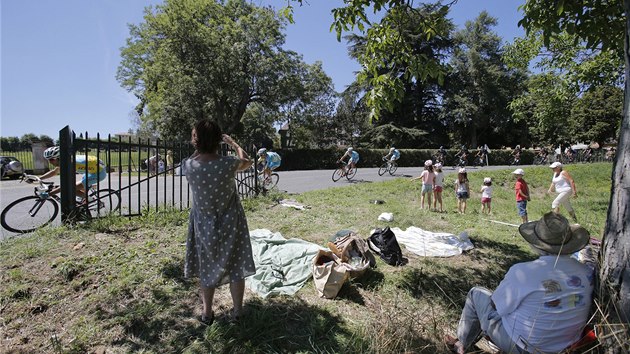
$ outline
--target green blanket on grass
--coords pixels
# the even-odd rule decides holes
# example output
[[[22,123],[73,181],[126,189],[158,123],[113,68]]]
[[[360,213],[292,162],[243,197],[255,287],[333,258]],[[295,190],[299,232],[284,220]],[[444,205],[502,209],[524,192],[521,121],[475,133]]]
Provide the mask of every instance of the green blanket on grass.
[[[264,298],[274,295],[294,295],[312,276],[312,262],[318,251],[327,248],[299,239],[286,239],[279,233],[274,233],[266,229],[256,229],[250,231],[250,236],[254,261],[256,266],[256,274],[245,279],[248,288]]]

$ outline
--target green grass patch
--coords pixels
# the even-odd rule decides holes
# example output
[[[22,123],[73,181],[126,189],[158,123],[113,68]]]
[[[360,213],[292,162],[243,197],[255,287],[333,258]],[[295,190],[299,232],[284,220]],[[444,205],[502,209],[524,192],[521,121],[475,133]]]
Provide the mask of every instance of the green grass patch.
[[[476,284],[494,289],[511,264],[535,258],[514,227],[492,222],[518,224],[511,171],[470,172],[472,194],[466,215],[457,214],[453,183],[454,175],[447,176],[444,198],[445,214],[420,209],[420,183],[405,178],[379,183],[366,183],[291,196],[276,193],[244,202],[250,229],[263,228],[281,232],[286,238],[299,238],[323,245],[340,229],[352,229],[366,239],[373,228],[388,226],[404,228],[415,226],[428,230],[455,233],[467,231],[476,248],[460,256],[449,258],[423,258],[403,251],[410,263],[402,267],[392,267],[380,261],[362,277],[346,283],[336,300],[319,299],[311,281],[295,297],[279,297],[263,300],[247,291],[245,300],[247,312],[239,324],[231,324],[220,319],[232,307],[228,287],[218,288],[215,298],[216,323],[209,327],[201,327],[194,319],[200,309],[197,282],[183,278],[183,269],[188,213],[175,210],[146,212],[144,216],[130,219],[113,217],[74,227],[47,228],[29,236],[13,238],[0,243],[0,318],[4,335],[3,345],[8,351],[78,353],[104,350],[108,352],[267,353],[446,353],[446,349],[441,343],[442,333],[455,328],[467,291]],[[598,238],[604,229],[610,189],[611,164],[569,165],[568,170],[576,180],[579,197],[573,200],[579,221]],[[545,193],[551,181],[551,170],[545,167],[527,168],[525,177],[533,193],[528,209],[531,221],[537,219],[550,209],[553,196]],[[491,216],[480,214],[480,188],[484,177],[492,177],[494,189]],[[291,197],[311,208],[300,211],[278,205],[277,200]],[[379,222],[376,217],[383,212],[392,212],[395,218],[393,223]],[[384,200],[385,204],[371,204],[374,199]]]

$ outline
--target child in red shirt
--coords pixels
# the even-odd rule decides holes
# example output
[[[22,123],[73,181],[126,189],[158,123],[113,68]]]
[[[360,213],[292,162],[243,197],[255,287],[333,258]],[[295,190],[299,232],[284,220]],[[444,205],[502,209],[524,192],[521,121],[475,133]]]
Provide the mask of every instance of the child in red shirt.
[[[523,178],[524,170],[519,168],[512,172],[517,178],[515,185],[515,189],[517,209],[518,213],[522,220],[522,224],[528,222],[527,207],[527,203],[530,199],[528,186],[526,182]]]

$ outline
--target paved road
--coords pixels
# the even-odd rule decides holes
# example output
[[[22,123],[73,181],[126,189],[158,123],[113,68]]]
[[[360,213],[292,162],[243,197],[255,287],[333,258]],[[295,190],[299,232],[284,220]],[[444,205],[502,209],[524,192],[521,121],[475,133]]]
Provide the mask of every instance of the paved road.
[[[280,190],[292,194],[298,194],[308,191],[347,186],[364,182],[375,182],[391,180],[397,178],[407,178],[420,175],[423,169],[416,167],[402,167],[397,170],[394,176],[387,174],[378,177],[378,168],[359,168],[356,176],[350,181],[344,178],[336,182],[332,181],[333,170],[286,171],[278,172],[280,179],[278,186]],[[167,178],[159,178],[156,185],[156,181],[153,177],[147,186],[147,181],[137,184],[129,190],[124,190],[121,194],[123,213],[137,213],[149,201],[151,205],[155,205],[155,199],[161,204],[165,201],[170,205],[188,205],[187,182],[185,178],[167,176]],[[33,194],[33,185],[13,180],[1,180],[0,185],[0,211],[13,201],[24,196]],[[121,176],[120,181],[117,174],[110,175],[111,187],[115,189],[137,183],[138,177]],[[492,166],[483,168],[484,170],[511,169],[513,166]],[[0,227],[0,240],[13,234]],[[446,175],[456,172],[450,166],[444,169]],[[108,188],[107,178],[100,188]],[[59,183],[58,176],[49,180]],[[479,168],[468,168],[469,171],[479,170]],[[60,223],[58,215],[56,224]]]

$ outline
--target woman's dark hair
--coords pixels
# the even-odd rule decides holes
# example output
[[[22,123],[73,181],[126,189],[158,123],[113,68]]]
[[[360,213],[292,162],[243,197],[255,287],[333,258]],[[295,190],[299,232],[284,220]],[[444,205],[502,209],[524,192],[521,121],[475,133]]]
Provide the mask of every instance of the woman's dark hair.
[[[222,140],[222,133],[220,127],[213,121],[205,119],[196,123],[194,127],[196,137],[193,135],[192,144],[196,150],[201,153],[213,153],[218,151],[220,143]]]

